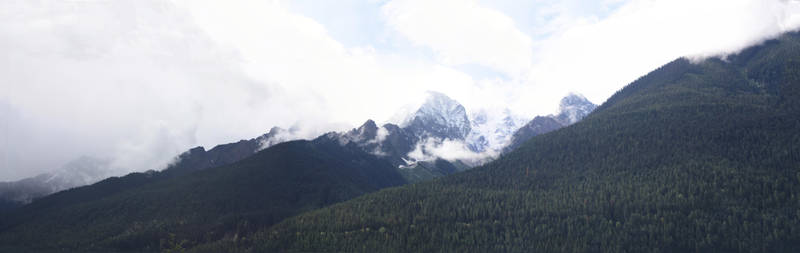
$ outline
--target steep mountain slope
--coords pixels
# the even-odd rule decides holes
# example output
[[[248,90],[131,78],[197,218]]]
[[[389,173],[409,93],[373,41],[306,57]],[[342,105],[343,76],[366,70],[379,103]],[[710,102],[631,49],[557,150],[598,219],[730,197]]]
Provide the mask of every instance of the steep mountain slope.
[[[428,96],[423,104],[412,114],[408,115],[404,122],[400,122],[402,127],[414,135],[420,138],[432,137],[437,138],[463,139],[470,133],[471,129],[470,122],[465,109],[461,104],[445,95],[441,93],[429,91]]]
[[[504,148],[504,152],[508,152],[517,148],[524,143],[533,137],[539,135],[543,134],[565,127],[564,125],[559,122],[556,118],[552,116],[537,116],[529,122],[519,129],[513,134],[509,145]]]
[[[388,124],[379,127],[370,119],[360,127],[344,133],[327,133],[326,137],[336,140],[342,144],[354,143],[366,152],[374,154],[390,161],[411,182],[420,182],[466,170],[494,159],[498,155],[513,148],[533,136],[560,128],[577,122],[597,107],[579,94],[570,94],[561,100],[559,114],[536,118],[548,119],[551,125],[540,126],[539,120],[530,122],[526,128],[520,129],[523,119],[509,110],[496,110],[480,109],[474,112],[469,118],[463,105],[441,93],[429,91],[423,103],[417,107],[409,107],[394,116],[400,125]],[[454,157],[442,153],[457,153],[462,155]]]
[[[441,93],[435,92],[428,92],[424,102],[417,107],[407,107],[407,113],[399,112],[396,116],[399,125],[388,123],[378,127],[374,121],[368,120],[361,126],[350,131],[341,133],[333,132],[325,134],[320,138],[327,138],[343,145],[351,143],[365,151],[389,162],[410,182],[417,182],[432,179],[468,169],[475,165],[469,165],[457,159],[446,160],[431,154],[421,145],[431,143],[437,144],[443,141],[452,141],[463,142],[471,132],[471,124],[464,107],[456,101]],[[411,151],[418,151],[425,159],[415,158],[410,156]]]
[[[207,169],[182,176],[148,183],[147,178],[160,173],[138,173],[119,179],[110,179],[94,185],[54,194],[22,207],[15,214],[1,218],[0,251],[61,249],[71,251],[111,251],[122,250],[151,251],[190,247],[199,242],[229,238],[237,238],[258,227],[268,226],[289,216],[345,200],[386,187],[406,184],[405,180],[390,164],[362,151],[353,145],[342,146],[323,137],[313,141],[294,141],[276,145],[238,162],[226,166]],[[110,194],[101,194],[112,180],[119,180],[134,185]],[[68,201],[76,197],[84,197],[83,201]],[[111,183],[116,187],[122,183]]]
[[[289,219],[243,242],[226,240],[203,246],[210,251],[236,248],[255,251],[353,251],[398,252],[427,251],[582,252],[800,252],[800,131],[800,35],[793,33],[723,60],[709,59],[695,64],[683,59],[676,60],[639,79],[618,92],[586,119],[566,128],[535,137],[500,159],[481,167],[428,182],[385,190]]]
[[[554,115],[542,116],[538,116],[514,132],[508,145],[504,148],[505,152],[513,150],[531,138],[538,135],[546,133],[574,124],[590,114],[597,106],[581,95],[572,93],[565,97],[560,101],[559,108],[559,113]]]
[[[349,145],[359,148],[363,151],[388,162],[404,177],[406,181],[413,183],[432,179],[465,170],[472,167],[457,161],[449,161],[442,159],[433,159],[429,161],[411,161],[414,159],[409,158],[409,152],[415,149],[421,138],[410,131],[393,124],[385,124],[379,128],[373,120],[368,120],[361,126],[344,133],[330,132],[318,138],[326,139],[344,146]]]
[[[263,149],[279,143],[292,140],[294,135],[291,130],[287,130],[277,127],[273,127],[269,132],[253,139],[245,140],[241,140],[238,142],[218,145],[207,151],[202,147],[196,147],[185,152],[177,157],[175,163],[168,166],[165,172],[170,173],[182,173],[200,170],[227,165],[241,160],[250,156]]]
[[[582,95],[574,93],[571,93],[560,100],[559,107],[559,113],[553,116],[558,122],[565,126],[567,126],[576,123],[584,118],[590,114],[597,106]]]
[[[15,207],[28,203],[34,199],[63,190],[94,183],[108,177],[115,176],[122,174],[125,170],[112,168],[110,161],[84,156],[69,162],[63,166],[55,170],[40,174],[36,176],[11,182],[0,182],[0,201],[6,202]]]
[[[32,177],[12,182],[0,182],[0,206],[0,211],[12,209],[24,205],[34,199],[72,188],[92,184],[111,177],[124,175],[125,169],[113,167],[111,161],[84,156],[74,160],[55,170]],[[274,127],[267,134],[248,140],[242,140],[238,142],[218,145],[207,151],[202,147],[197,147],[185,152],[177,157],[175,163],[171,164],[156,177],[149,176],[150,181],[181,175],[208,168],[226,165],[243,159],[266,147],[292,139],[293,134],[288,130]]]
[[[473,152],[485,152],[487,151],[499,153],[509,144],[512,136],[520,127],[524,125],[527,120],[519,116],[512,113],[509,109],[505,109],[501,112],[491,112],[485,109],[474,111],[470,116],[472,125],[472,130],[465,140]]]

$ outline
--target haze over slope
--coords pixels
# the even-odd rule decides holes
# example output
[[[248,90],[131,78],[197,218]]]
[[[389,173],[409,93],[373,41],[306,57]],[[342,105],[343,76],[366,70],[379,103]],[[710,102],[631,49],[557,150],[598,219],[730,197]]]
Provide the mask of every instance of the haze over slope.
[[[191,148],[252,138],[275,126],[286,128],[301,126],[300,138],[310,139],[330,131],[344,131],[372,118],[380,123],[411,98],[428,90],[441,91],[469,108],[506,108],[528,117],[555,112],[559,98],[570,91],[580,92],[592,101],[602,102],[627,82],[679,56],[731,52],[800,26],[800,2],[795,0],[567,0],[451,0],[431,1],[411,0],[359,1],[165,0],[107,1],[100,0],[0,0],[0,63],[0,165],[0,181],[13,181],[47,172],[83,155],[111,160],[113,167],[131,172],[165,168],[175,156]]]
[[[311,141],[292,141],[276,145],[230,165],[202,170],[187,171],[183,168],[168,169],[162,172],[134,173],[121,178],[111,178],[92,185],[61,192],[40,199],[0,217],[0,251],[32,251],[56,249],[74,251],[157,251],[175,246],[190,247],[196,243],[249,233],[262,226],[268,226],[289,216],[335,203],[386,187],[401,185],[407,183],[391,164],[361,150],[354,145],[343,145],[324,137]]]
[[[800,72],[800,33],[790,33],[722,60],[714,57],[694,64],[686,59],[678,59],[646,75],[619,91],[583,121],[566,128],[534,138],[502,158],[479,168],[429,182],[385,190],[290,219],[263,231],[246,243],[223,241],[206,247],[212,251],[232,247],[257,251],[446,251],[639,252],[744,252],[749,251],[792,252],[800,250],[800,195],[800,162]]]

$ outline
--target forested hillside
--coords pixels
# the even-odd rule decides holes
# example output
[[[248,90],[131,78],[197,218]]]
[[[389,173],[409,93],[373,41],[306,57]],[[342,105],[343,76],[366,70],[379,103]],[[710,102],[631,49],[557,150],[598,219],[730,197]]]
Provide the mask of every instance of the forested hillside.
[[[428,182],[389,189],[291,218],[244,240],[226,239],[200,247],[198,251],[229,251],[233,249],[256,252],[303,251],[429,252],[433,251],[502,252],[800,252],[800,113],[800,35],[793,32],[725,59],[713,58],[698,62],[678,59],[642,77],[618,92],[584,120],[569,127],[536,137],[496,161],[472,170]]]
[[[276,145],[241,161],[227,166],[212,168],[179,177],[152,182],[146,178],[160,175],[156,173],[140,173],[121,178],[113,178],[91,186],[83,187],[45,197],[19,209],[15,213],[1,218],[0,239],[0,252],[59,250],[74,251],[157,251],[189,248],[199,243],[227,238],[237,240],[262,227],[266,227],[289,216],[349,199],[382,188],[406,183],[400,174],[388,163],[362,151],[353,145],[343,146],[324,138],[313,141],[295,141]]]

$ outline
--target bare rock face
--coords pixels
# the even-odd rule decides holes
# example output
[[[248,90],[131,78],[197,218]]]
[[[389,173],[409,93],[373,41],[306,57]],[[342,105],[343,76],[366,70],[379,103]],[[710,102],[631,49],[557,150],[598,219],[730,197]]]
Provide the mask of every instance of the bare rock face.
[[[421,138],[431,137],[445,139],[465,139],[471,130],[471,125],[465,109],[461,104],[445,95],[437,92],[429,92],[428,97],[419,109],[410,116],[402,125],[406,130]]]
[[[537,116],[523,127],[516,131],[512,137],[511,142],[506,148],[506,152],[517,148],[523,143],[531,138],[535,136],[553,131],[565,126],[553,117],[549,116]]]
[[[204,147],[195,147],[183,153],[177,157],[174,163],[167,167],[167,173],[180,173],[188,171],[201,170],[214,167],[222,166],[236,162],[248,157],[263,149],[276,144],[291,140],[291,135],[290,130],[286,130],[278,127],[273,127],[269,132],[253,139],[245,140],[241,140],[238,142],[218,145],[211,149],[206,151]]]
[[[572,93],[560,100],[559,109],[559,114],[555,116],[555,119],[559,121],[563,125],[570,125],[575,123],[581,120],[592,112],[597,106],[591,102],[583,96],[579,94]]]
[[[538,135],[550,132],[575,123],[581,120],[590,114],[597,106],[580,94],[572,93],[561,99],[559,106],[559,113],[555,115],[541,116],[536,117],[514,133],[509,144],[505,149],[506,152],[513,150],[531,138]]]

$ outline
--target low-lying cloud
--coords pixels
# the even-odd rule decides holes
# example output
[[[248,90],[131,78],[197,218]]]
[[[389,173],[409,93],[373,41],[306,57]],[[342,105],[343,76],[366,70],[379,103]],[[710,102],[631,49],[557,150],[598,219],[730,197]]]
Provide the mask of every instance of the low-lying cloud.
[[[800,25],[800,1],[792,0],[712,0],[704,1],[682,0],[632,0],[621,3],[617,10],[602,19],[578,23],[537,42],[529,84],[519,92],[529,100],[518,100],[516,108],[533,108],[531,100],[542,101],[554,101],[550,105],[554,107],[556,103],[553,98],[570,91],[576,91],[585,95],[592,101],[604,101],[617,90],[652,70],[679,57],[686,56],[696,59],[735,53],[746,47],[776,36],[784,32],[797,30]]]
[[[436,89],[461,102],[466,108],[510,107],[515,113],[529,117],[554,112],[561,95],[574,90],[599,103],[636,78],[677,57],[726,54],[800,26],[800,2],[793,0],[742,0],[708,1],[671,0],[591,1],[603,14],[566,7],[582,5],[584,0],[522,2],[518,0],[486,1],[349,1],[336,4],[373,5],[375,12],[358,19],[385,27],[369,41],[380,41],[380,45],[364,44],[345,46],[328,33],[327,24],[314,19],[311,14],[290,11],[283,1],[232,0],[223,2],[207,0],[67,1],[0,0],[0,180],[13,180],[50,170],[83,155],[110,159],[115,166],[137,171],[162,168],[178,154],[196,145],[211,146],[259,136],[274,126],[286,128],[300,125],[302,130],[290,138],[312,138],[324,132],[347,130],[369,118],[384,122],[410,99]],[[426,142],[423,154],[435,154],[449,159],[472,158],[462,143]],[[514,6],[537,6],[545,18],[535,20]]]
[[[496,158],[499,154],[494,150],[490,149],[480,153],[470,150],[465,142],[461,140],[431,138],[427,138],[418,142],[413,150],[406,155],[414,161],[432,161],[436,159],[444,159],[452,162],[459,161],[472,166],[480,165],[492,159]]]

